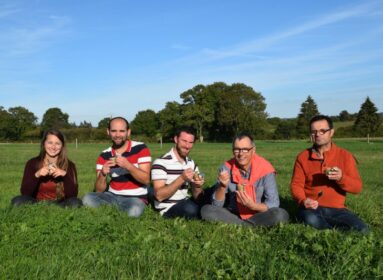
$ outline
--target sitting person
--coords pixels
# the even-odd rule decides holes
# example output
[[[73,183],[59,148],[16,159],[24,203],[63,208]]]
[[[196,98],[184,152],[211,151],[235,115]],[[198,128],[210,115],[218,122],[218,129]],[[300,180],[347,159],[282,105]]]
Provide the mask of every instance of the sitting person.
[[[182,127],[177,130],[174,140],[175,144],[169,152],[154,161],[151,171],[154,195],[154,207],[163,217],[168,218],[182,217],[187,219],[200,218],[200,204],[203,200],[204,191],[202,187],[204,183],[204,177],[200,176],[198,167],[194,161],[189,156],[195,140],[195,134],[194,130],[188,127]],[[190,189],[193,197],[190,198],[188,192]]]
[[[351,193],[356,194],[361,192],[362,188],[362,181],[359,175],[353,155],[349,152],[335,145],[332,141],[334,130],[332,120],[327,116],[319,115],[312,118],[309,125],[310,133],[313,146],[303,151],[297,156],[291,181],[291,191],[293,197],[299,205],[298,218],[304,223],[318,229],[323,229],[338,228],[344,230],[355,230],[364,233],[369,231],[368,227],[365,223],[349,210],[345,206],[346,193]]]
[[[219,221],[234,224],[254,226],[272,226],[280,223],[284,223],[288,222],[289,216],[285,210],[279,207],[279,198],[274,167],[268,161],[256,154],[253,139],[248,133],[241,133],[234,137],[232,146],[234,157],[225,163],[220,169],[218,176],[218,181],[215,186],[215,191],[213,195],[212,205],[204,205],[201,210],[201,215],[204,220],[211,221]]]
[[[125,212],[131,217],[138,217],[142,215],[148,202],[147,193],[148,195],[147,187],[150,181],[150,174],[151,154],[145,143],[129,140],[131,131],[128,121],[122,117],[114,117],[109,122],[107,132],[112,142],[112,146],[102,152],[97,159],[96,172],[95,192],[88,193],[83,198],[84,205],[90,207],[98,207],[102,205],[115,205],[121,210]]]
[[[41,144],[40,155],[29,160],[26,164],[21,186],[21,195],[13,198],[11,202],[12,206],[18,206],[27,203],[35,203],[41,201],[46,201],[55,203],[60,206],[78,207],[82,205],[81,200],[77,198],[78,190],[77,171],[74,163],[68,160],[64,136],[60,131],[53,129],[45,131]]]

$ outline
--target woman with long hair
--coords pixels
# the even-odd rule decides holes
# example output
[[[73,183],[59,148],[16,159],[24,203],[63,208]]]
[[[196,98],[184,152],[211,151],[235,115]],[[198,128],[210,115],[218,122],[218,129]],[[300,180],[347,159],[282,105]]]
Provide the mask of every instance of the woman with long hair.
[[[21,205],[27,203],[35,203],[41,201],[46,201],[55,203],[63,207],[67,206],[74,207],[78,207],[82,205],[81,200],[77,198],[78,190],[77,173],[75,164],[68,159],[64,135],[59,131],[55,129],[49,129],[44,134],[41,142],[40,155],[29,160],[26,164],[20,191],[21,195],[13,198],[11,204],[15,206]]]

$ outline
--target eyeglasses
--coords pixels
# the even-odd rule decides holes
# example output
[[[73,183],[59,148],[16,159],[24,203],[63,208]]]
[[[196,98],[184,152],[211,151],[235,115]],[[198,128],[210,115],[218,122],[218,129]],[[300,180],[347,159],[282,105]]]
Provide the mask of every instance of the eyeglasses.
[[[312,136],[319,135],[323,135],[332,129],[330,128],[327,129],[313,130],[310,131],[310,133]]]
[[[245,154],[251,151],[254,147],[250,147],[252,148],[233,148],[233,153],[235,154],[239,154],[241,152]]]

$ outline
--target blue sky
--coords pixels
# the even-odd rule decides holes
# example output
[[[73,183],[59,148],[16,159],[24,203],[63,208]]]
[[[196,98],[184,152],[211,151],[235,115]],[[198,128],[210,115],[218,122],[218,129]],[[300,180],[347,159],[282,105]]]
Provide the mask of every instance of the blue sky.
[[[206,85],[220,80],[228,84],[240,82],[252,87],[266,98],[266,110],[270,117],[295,117],[299,112],[301,103],[311,94],[323,114],[336,115],[341,111],[357,112],[367,96],[383,111],[383,1],[328,0],[318,1],[270,1],[240,0],[236,1],[214,0],[177,1],[77,0],[0,0],[0,105],[6,109],[17,106],[24,106],[41,119],[47,108],[58,107],[70,116],[70,122],[89,121],[95,126],[104,117],[120,115],[132,120],[138,111],[151,109],[157,112],[169,101],[181,102],[180,94],[198,84]]]

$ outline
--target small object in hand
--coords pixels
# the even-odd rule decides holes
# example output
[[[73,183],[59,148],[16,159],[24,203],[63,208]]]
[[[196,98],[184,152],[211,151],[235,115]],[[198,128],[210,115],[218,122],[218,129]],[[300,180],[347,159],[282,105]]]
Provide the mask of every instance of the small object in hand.
[[[48,165],[48,173],[51,174],[56,167],[57,166],[53,163],[49,162]]]
[[[243,192],[245,187],[243,184],[237,184],[237,190],[241,192]]]
[[[331,168],[326,168],[325,173],[327,176],[330,175],[331,172],[336,172],[337,170],[337,168],[335,167],[329,167]]]
[[[111,157],[109,160],[113,161],[114,164],[116,164],[116,157]]]

